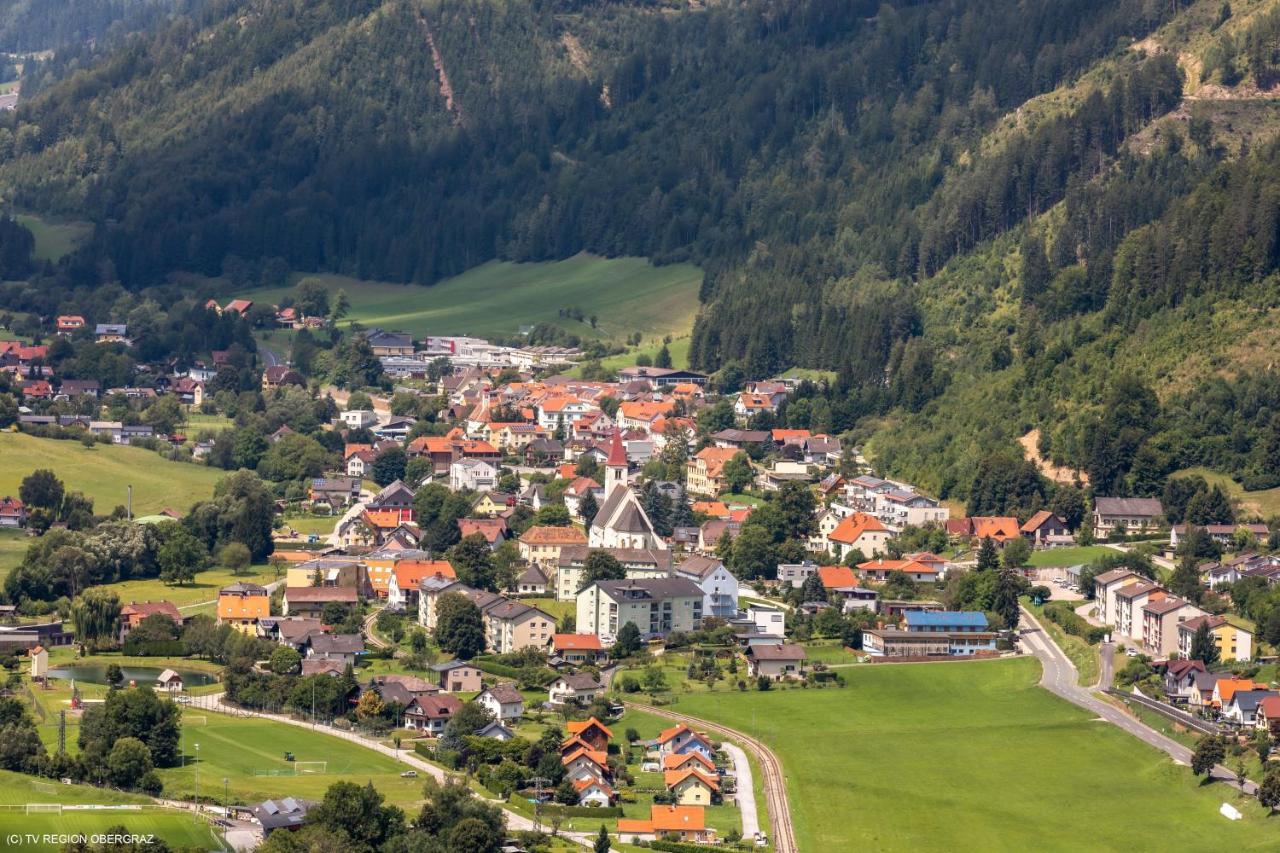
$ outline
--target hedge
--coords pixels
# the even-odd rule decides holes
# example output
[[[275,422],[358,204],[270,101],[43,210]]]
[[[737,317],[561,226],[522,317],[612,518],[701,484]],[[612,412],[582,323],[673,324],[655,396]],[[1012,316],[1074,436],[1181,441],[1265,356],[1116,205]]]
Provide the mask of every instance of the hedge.
[[[706,853],[706,851],[722,851],[726,849],[724,845],[716,846],[711,846],[660,840],[655,840],[648,843],[649,849],[671,853]]]
[[[1069,607],[1062,604],[1050,603],[1043,606],[1043,615],[1068,633],[1082,638],[1091,644],[1096,644],[1102,641],[1109,632],[1106,627],[1094,626]]]
[[[493,675],[514,679],[520,679],[521,672],[518,668],[512,667],[489,660],[483,660],[479,658],[474,658],[469,662],[478,668],[483,671]]]

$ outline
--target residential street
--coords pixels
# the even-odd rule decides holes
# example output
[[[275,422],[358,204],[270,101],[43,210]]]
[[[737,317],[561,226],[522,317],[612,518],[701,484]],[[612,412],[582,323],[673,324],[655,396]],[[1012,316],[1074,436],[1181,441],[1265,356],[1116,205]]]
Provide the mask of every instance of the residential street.
[[[1023,645],[1040,660],[1043,668],[1041,684],[1051,692],[1131,734],[1149,745],[1166,753],[1178,763],[1189,766],[1191,762],[1192,750],[1150,728],[1125,712],[1098,698],[1089,689],[1078,686],[1076,670],[1067,657],[1043,630],[1032,615],[1023,607],[1023,626],[1020,632]],[[1213,778],[1236,788],[1240,788],[1234,773],[1220,765],[1214,768]],[[1245,782],[1245,793],[1256,794],[1257,786],[1254,782]],[[1111,668],[1104,663],[1103,679],[1109,683]]]

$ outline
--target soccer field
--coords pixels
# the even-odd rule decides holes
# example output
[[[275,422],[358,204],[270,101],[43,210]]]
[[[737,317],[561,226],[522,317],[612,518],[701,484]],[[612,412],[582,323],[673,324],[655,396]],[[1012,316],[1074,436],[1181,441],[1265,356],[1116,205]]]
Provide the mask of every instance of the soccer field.
[[[202,724],[183,724],[181,744],[186,766],[160,770],[166,796],[193,800],[196,788],[196,770],[199,766],[199,790],[202,801],[210,799],[220,804],[226,795],[240,803],[255,803],[270,798],[290,795],[319,800],[330,785],[337,781],[372,782],[392,803],[411,808],[421,801],[422,779],[401,779],[399,773],[407,767],[382,754],[326,733],[263,719],[234,717],[210,711]],[[284,752],[293,752],[296,762],[285,761]],[[313,772],[295,773],[298,764]],[[411,742],[406,739],[405,750],[411,749]],[[325,762],[322,771],[314,762]]]
[[[1255,801],[1239,801],[1222,785],[1201,786],[1187,768],[1174,765],[1168,757],[1037,687],[1039,663],[1026,658],[999,662],[859,666],[842,670],[849,685],[843,689],[696,693],[681,696],[675,710],[724,723],[763,738],[782,759],[800,850],[956,851],[1207,850],[1275,850],[1280,844],[1280,830]],[[1223,801],[1233,801],[1246,817],[1228,822],[1216,812]]]
[[[221,840],[205,822],[180,812],[154,807],[148,798],[84,785],[64,785],[54,781],[0,770],[0,844],[6,850],[58,850],[63,846],[59,840],[43,837],[77,834],[91,835],[119,828],[130,834],[158,836],[171,847],[207,850],[224,848]],[[60,813],[27,813],[27,803],[71,805],[122,806],[145,806],[145,808],[102,811],[65,810]]]

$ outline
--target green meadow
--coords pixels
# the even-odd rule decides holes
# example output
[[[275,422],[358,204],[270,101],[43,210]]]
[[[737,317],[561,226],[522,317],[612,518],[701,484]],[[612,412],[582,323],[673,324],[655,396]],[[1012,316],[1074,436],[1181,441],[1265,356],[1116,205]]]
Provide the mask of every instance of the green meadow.
[[[22,479],[36,469],[49,468],[62,479],[68,491],[81,491],[94,500],[96,512],[105,514],[127,501],[126,485],[133,485],[133,509],[135,516],[157,513],[168,507],[184,512],[196,501],[210,497],[217,482],[226,473],[203,465],[168,461],[149,449],[97,444],[87,448],[78,441],[46,439],[15,432],[2,432],[0,436],[0,495],[17,495]]]
[[[990,662],[862,666],[841,670],[849,685],[843,689],[693,693],[679,696],[677,710],[744,730],[768,742],[782,760],[800,850],[959,851],[1036,851],[1208,849],[1275,850],[1280,828],[1254,800],[1241,800],[1226,786],[1203,784],[1163,754],[1037,687],[1041,667],[1034,659]],[[1217,813],[1223,801],[1232,801],[1244,814],[1244,820],[1229,822]]]
[[[516,334],[520,326],[546,323],[560,326],[584,338],[621,339],[639,331],[647,340],[688,334],[697,310],[702,271],[689,264],[655,266],[641,258],[609,259],[583,254],[560,261],[539,263],[489,262],[431,286],[366,281],[330,274],[313,275],[333,292],[344,288],[352,304],[348,320],[370,327],[407,331],[413,334],[494,336]],[[253,290],[242,295],[259,302],[277,303],[293,292],[292,282],[289,287]],[[560,309],[579,309],[585,318],[597,316],[597,326],[559,316]]]

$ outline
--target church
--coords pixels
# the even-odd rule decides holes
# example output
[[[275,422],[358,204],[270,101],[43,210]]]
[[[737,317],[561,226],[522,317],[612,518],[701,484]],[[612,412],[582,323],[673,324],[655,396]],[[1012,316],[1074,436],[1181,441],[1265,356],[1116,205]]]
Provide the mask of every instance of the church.
[[[589,548],[621,548],[666,550],[668,545],[655,532],[651,522],[635,492],[628,485],[628,464],[619,431],[615,429],[605,466],[605,498],[589,529]]]

